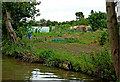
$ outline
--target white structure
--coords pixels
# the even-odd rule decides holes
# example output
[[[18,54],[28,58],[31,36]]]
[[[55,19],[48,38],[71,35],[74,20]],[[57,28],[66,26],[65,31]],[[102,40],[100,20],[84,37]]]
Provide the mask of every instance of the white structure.
[[[41,32],[49,32],[50,28],[49,30],[49,27],[42,27],[40,31]]]
[[[32,32],[37,32],[35,31],[40,32],[49,32],[49,27],[41,27],[31,26],[33,27],[29,29],[31,33]]]

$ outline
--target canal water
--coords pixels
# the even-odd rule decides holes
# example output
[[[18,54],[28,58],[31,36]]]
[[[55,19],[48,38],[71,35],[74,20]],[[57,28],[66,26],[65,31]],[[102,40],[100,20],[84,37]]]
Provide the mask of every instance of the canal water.
[[[47,81],[52,82],[56,82],[54,81],[61,82],[97,82],[95,81],[100,82],[107,82],[107,81],[100,79],[94,77],[88,76],[79,72],[75,72],[69,71],[54,67],[48,67],[41,64],[32,63],[24,62],[23,62],[18,59],[8,57],[4,56],[2,59],[2,80],[6,81],[15,80],[23,81],[23,80],[27,82],[28,82],[28,79],[31,82],[37,82],[35,81],[42,82],[46,81],[49,82]]]

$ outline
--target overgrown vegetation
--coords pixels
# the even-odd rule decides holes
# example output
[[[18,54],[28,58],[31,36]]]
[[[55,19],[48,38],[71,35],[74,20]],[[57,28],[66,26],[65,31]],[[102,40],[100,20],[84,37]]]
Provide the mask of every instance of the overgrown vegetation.
[[[65,52],[60,52],[56,50],[52,50],[46,49],[37,51],[37,57],[41,58],[46,59],[46,63],[44,63],[48,66],[56,66],[61,67],[61,64],[65,61],[70,61],[72,65],[73,69],[73,70],[77,71],[81,71],[90,75],[98,75],[103,78],[105,78],[105,77],[109,79],[115,80],[114,70],[113,67],[113,63],[111,57],[111,56],[108,52],[106,47],[104,50],[105,51],[100,53],[98,52],[94,52],[89,55],[84,54],[80,56],[76,56],[73,54],[69,54]]]
[[[80,56],[78,56],[74,54],[67,53],[66,51],[62,51],[62,52],[58,50],[54,49],[40,49],[32,45],[32,42],[39,41],[41,41],[41,39],[37,39],[29,40],[29,39],[25,37],[21,40],[19,40],[19,44],[13,44],[13,42],[11,42],[11,40],[7,39],[6,40],[6,41],[10,41],[5,44],[4,43],[6,43],[4,40],[3,44],[5,45],[3,45],[4,47],[2,49],[4,54],[14,56],[20,56],[25,57],[23,56],[27,57],[26,56],[30,57],[30,61],[34,62],[35,61],[39,61],[44,63],[45,65],[50,66],[55,66],[63,68],[63,66],[62,66],[64,61],[70,61],[72,66],[72,69],[70,70],[78,71],[82,71],[84,73],[88,73],[86,74],[98,76],[102,78],[106,78],[108,79],[115,80],[115,76],[113,67],[113,63],[111,57],[112,56],[108,53],[108,49],[106,47],[103,52],[93,52],[89,55],[88,55],[84,53]],[[72,40],[72,42],[76,42],[78,40],[74,39],[70,39],[70,43]],[[26,55],[29,53],[31,53],[31,55]]]
[[[101,34],[99,41],[100,45],[104,45],[105,43],[109,42],[108,33],[107,29],[105,32],[104,30]]]
[[[6,55],[15,56],[22,56],[29,53],[33,52],[33,47],[32,49],[33,46],[28,38],[24,37],[21,41],[19,37],[18,41],[19,43],[18,44],[14,44],[13,40],[12,40],[9,38],[8,38],[2,42],[2,47],[3,45],[2,49],[2,53]]]

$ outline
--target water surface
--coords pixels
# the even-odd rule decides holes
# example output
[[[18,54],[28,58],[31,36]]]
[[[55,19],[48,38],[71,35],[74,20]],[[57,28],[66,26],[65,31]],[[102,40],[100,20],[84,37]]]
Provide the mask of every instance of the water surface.
[[[95,81],[100,82],[107,82],[104,80],[100,79],[86,75],[79,72],[75,72],[69,71],[54,67],[48,67],[41,64],[32,63],[24,62],[20,61],[22,60],[17,59],[4,56],[2,60],[2,79],[5,80],[28,80],[33,82],[36,81],[42,81],[40,80],[44,81],[43,80],[51,82],[55,81],[62,82],[97,82]]]

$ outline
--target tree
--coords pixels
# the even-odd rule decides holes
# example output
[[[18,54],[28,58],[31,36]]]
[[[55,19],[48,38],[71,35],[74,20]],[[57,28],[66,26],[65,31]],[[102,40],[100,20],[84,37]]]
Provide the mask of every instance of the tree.
[[[88,25],[88,20],[89,19],[81,18],[81,20],[77,21],[77,25]]]
[[[94,13],[93,9],[92,11],[91,9],[91,14]]]
[[[41,19],[40,22],[43,26],[46,26],[47,21],[45,19]]]
[[[49,20],[47,20],[47,25],[49,25],[47,26],[52,25],[51,21]]]
[[[11,19],[10,14],[11,13],[6,10],[6,15],[4,17],[5,23],[7,27],[7,33],[8,31],[10,36],[16,44],[17,42],[18,44],[17,40],[17,38],[16,34],[13,29],[10,21]]]
[[[52,24],[53,26],[58,25],[58,22],[57,21],[53,21]]]
[[[76,20],[81,20],[79,19],[84,18],[83,12],[77,12],[75,13],[76,17]]]
[[[6,2],[3,2],[2,5],[2,13],[3,17],[2,21],[3,19],[2,23],[3,29],[2,27],[3,32],[2,30],[3,35],[8,35],[6,36],[10,35],[13,39],[13,37],[16,38],[17,36],[14,36],[17,34],[13,31],[16,31],[18,36],[18,34],[19,34],[18,28],[21,27],[25,29],[27,29],[27,25],[28,27],[29,25],[27,22],[27,18],[35,19],[34,18],[35,14],[36,15],[38,16],[39,14],[39,10],[36,9],[36,5],[38,5],[41,3],[39,2],[8,2],[10,3]],[[20,35],[19,37],[21,37]],[[14,41],[15,43],[15,40]]]
[[[107,28],[107,24],[106,21],[107,23],[106,18],[106,13],[100,12],[94,12],[96,13],[91,13],[93,14],[89,15],[88,20],[89,18],[89,23],[91,26],[94,32],[95,31],[98,29],[104,30],[103,29],[103,28]]]
[[[118,64],[119,60],[119,52],[118,54],[119,49],[118,51],[119,45],[119,41],[118,37],[119,39],[118,30],[117,19],[115,11],[115,2],[106,2],[106,6],[107,16],[107,23],[109,32],[109,36],[111,48],[113,62],[116,74],[117,79],[119,75],[119,62]]]

